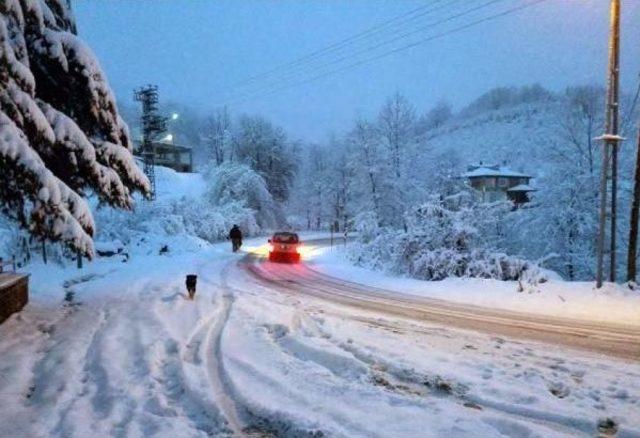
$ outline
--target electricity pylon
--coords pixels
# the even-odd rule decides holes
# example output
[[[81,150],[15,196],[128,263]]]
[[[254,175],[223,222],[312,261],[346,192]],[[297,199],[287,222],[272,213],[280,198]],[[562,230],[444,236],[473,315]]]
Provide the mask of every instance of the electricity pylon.
[[[154,85],[148,85],[134,91],[134,100],[142,103],[142,145],[141,149],[144,166],[143,170],[149,180],[151,188],[149,200],[154,200],[156,192],[155,175],[155,151],[153,146],[153,142],[158,135],[166,131],[166,125],[167,119],[157,114],[158,94],[158,87]]]

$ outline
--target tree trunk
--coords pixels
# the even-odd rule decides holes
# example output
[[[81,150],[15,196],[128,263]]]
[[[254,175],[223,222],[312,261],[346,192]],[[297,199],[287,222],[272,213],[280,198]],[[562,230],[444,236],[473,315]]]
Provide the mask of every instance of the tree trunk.
[[[634,188],[632,201],[628,249],[627,272],[627,281],[636,281],[636,264],[637,250],[638,228],[638,224],[640,205],[640,130],[639,128],[636,155],[636,161],[634,179]]]
[[[43,260],[44,264],[47,264],[47,259],[46,244],[45,240],[42,240],[42,252]]]
[[[22,241],[23,246],[23,250],[25,259],[25,262],[29,262],[31,258],[30,250],[30,246],[28,241],[26,237],[23,237],[23,243]]]
[[[378,223],[380,220],[380,212],[378,195],[376,185],[375,178],[373,172],[369,171],[368,173],[371,186],[372,198],[374,205],[375,213],[377,217]]]

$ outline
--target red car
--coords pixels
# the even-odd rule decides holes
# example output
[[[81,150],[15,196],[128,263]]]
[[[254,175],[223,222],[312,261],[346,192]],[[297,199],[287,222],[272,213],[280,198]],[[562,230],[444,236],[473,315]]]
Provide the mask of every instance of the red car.
[[[299,262],[301,257],[298,250],[300,243],[298,235],[296,233],[288,232],[276,232],[269,241],[270,246],[269,251],[269,261],[278,262],[290,262],[295,263]]]

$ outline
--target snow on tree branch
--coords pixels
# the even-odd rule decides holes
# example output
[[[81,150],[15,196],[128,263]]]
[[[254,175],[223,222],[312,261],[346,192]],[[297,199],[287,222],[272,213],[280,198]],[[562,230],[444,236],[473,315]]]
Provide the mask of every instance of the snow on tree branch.
[[[139,191],[145,194],[149,192],[149,182],[134,161],[128,128],[117,112],[115,99],[98,62],[91,51],[75,34],[75,22],[64,0],[6,0],[0,3],[0,178],[2,210],[36,236],[64,242],[88,255],[92,254],[91,237],[94,231],[93,218],[82,196],[87,189],[95,192],[102,202],[130,210],[133,206],[132,191]]]
[[[87,203],[49,170],[36,152],[29,146],[27,138],[6,115],[0,112],[0,166],[3,170],[0,187],[0,197],[3,201],[3,210],[35,234],[54,240],[62,240],[86,254],[92,254],[92,236],[95,226]]]

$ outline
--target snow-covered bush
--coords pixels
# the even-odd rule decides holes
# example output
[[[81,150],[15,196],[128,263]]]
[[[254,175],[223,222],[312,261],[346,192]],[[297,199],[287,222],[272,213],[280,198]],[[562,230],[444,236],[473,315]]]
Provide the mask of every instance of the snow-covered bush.
[[[207,244],[225,240],[232,226],[238,224],[246,237],[260,233],[265,229],[258,220],[268,224],[270,217],[275,217],[275,204],[265,189],[264,182],[256,173],[239,165],[226,164],[216,169],[210,169],[206,175],[196,174],[179,174],[172,170],[160,167],[156,168],[158,196],[154,202],[140,202],[132,212],[126,212],[103,205],[98,205],[98,199],[91,198],[97,229],[96,240],[103,242],[121,241],[128,252],[156,253],[161,246],[168,245],[172,252],[176,247],[189,251]]]
[[[209,184],[206,197],[211,206],[218,209],[223,214],[230,216],[240,216],[245,222],[248,218],[242,218],[247,210],[251,211],[256,225],[262,229],[271,229],[284,223],[284,217],[280,207],[274,200],[267,187],[266,180],[247,165],[229,162],[212,168],[206,173]]]
[[[167,202],[141,203],[134,212],[124,212],[108,207],[98,208],[95,214],[97,229],[97,239],[104,242],[119,241],[126,246],[139,245],[143,242],[157,246],[157,240],[164,241],[181,237],[200,239],[212,243],[226,239],[229,231],[233,224],[238,224],[246,236],[251,236],[259,233],[261,229],[256,222],[253,211],[237,202],[232,202],[219,207],[213,206],[203,198],[185,197]]]
[[[253,211],[238,202],[230,202],[224,205],[218,207],[212,206],[205,201],[195,201],[187,198],[177,201],[172,204],[171,208],[175,215],[180,215],[183,219],[186,232],[208,241],[213,242],[225,239],[228,235],[229,231],[234,224],[238,225],[246,236],[254,235],[260,232],[260,228],[255,219]]]
[[[497,224],[497,215],[490,219],[490,213],[502,212],[500,205],[493,206],[493,211],[487,206],[473,204],[468,196],[457,196],[443,199],[434,196],[426,202],[410,210],[405,216],[406,230],[402,230],[376,227],[371,215],[361,215],[357,220],[357,228],[360,233],[358,242],[351,247],[350,257],[358,264],[372,267],[427,280],[441,280],[448,277],[468,277],[489,278],[505,280],[539,280],[543,274],[534,263],[495,250],[485,241],[494,239],[486,239],[481,229],[488,230],[487,224],[492,223]],[[535,279],[530,274],[536,272]]]
[[[354,222],[355,226],[355,230],[358,234],[360,240],[366,243],[370,242],[378,236],[379,232],[378,219],[374,212],[369,211],[357,215]]]

